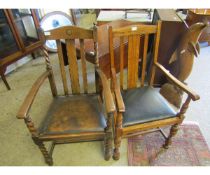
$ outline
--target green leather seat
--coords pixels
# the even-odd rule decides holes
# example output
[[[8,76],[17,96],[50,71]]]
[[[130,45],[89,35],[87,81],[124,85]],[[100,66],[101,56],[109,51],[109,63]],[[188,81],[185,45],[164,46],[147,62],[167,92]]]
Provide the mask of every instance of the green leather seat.
[[[140,87],[142,88],[129,89],[125,91],[122,92],[122,96],[124,101],[125,107],[125,112],[123,115],[123,126],[127,126],[135,124],[149,122],[168,118],[176,115],[176,111],[172,108],[165,98],[160,95],[158,91],[151,87]]]

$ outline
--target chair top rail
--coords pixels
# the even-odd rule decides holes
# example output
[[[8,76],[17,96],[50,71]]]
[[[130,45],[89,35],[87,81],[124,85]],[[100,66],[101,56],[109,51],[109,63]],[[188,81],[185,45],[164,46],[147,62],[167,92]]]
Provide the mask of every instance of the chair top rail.
[[[124,36],[144,34],[153,34],[157,32],[157,26],[155,25],[145,25],[141,24],[143,25],[132,25],[120,28],[114,29],[112,29],[113,35],[113,37],[119,37]]]
[[[94,33],[93,30],[89,29],[86,29],[75,26],[64,26],[62,27],[61,27],[47,31],[44,32],[45,36],[47,40],[51,40],[66,39],[73,39],[77,38],[78,39],[92,39],[94,38],[93,33]]]

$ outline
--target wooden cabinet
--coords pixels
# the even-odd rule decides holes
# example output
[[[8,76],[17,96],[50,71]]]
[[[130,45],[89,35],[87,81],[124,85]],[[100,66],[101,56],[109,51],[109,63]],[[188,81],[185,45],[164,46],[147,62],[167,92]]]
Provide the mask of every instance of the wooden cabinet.
[[[36,11],[35,10],[27,9],[0,9],[0,74],[2,78],[2,79],[7,87],[7,89],[11,89],[5,78],[5,72],[8,65],[29,54],[33,53],[34,50],[40,48],[42,45],[38,32],[39,24],[38,20],[36,16]]]
[[[162,22],[161,30],[159,47],[158,56],[158,62],[161,64],[170,71],[169,62],[169,60],[171,56],[177,47],[180,40],[183,34],[187,29],[186,25],[184,23],[179,17],[176,13],[176,11],[172,9],[158,9],[154,11],[153,19],[153,23],[155,23],[159,20],[163,21]],[[160,86],[166,82],[166,79],[162,72],[156,69],[156,73],[154,82],[155,86]]]

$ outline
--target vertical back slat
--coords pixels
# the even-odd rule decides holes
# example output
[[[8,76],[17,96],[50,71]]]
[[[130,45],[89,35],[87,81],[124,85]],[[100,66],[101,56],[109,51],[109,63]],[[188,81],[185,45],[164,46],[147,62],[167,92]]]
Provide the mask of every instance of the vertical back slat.
[[[57,50],[59,59],[59,63],[60,67],[62,80],[63,84],[64,92],[65,95],[68,95],[68,88],[67,84],[66,73],[64,65],[64,60],[63,55],[62,48],[60,40],[56,40],[57,46]]]
[[[138,35],[128,36],[128,88],[135,88],[137,86],[138,74],[138,68],[139,56],[140,36]]]
[[[112,27],[109,27],[109,42],[110,54],[111,64],[111,68],[114,67],[115,67],[114,62],[114,55],[113,42],[113,38]]]
[[[75,40],[71,39],[67,39],[66,42],[67,51],[69,66],[69,71],[71,79],[71,83],[72,91],[73,94],[79,94],[80,92],[79,78],[78,71],[77,59],[76,55]]]
[[[132,74],[133,72],[133,65],[132,61],[133,55],[133,36],[129,36],[128,39],[128,64],[127,79],[127,88],[131,88],[132,86],[131,84],[132,80],[131,80],[133,76]]]
[[[142,65],[141,80],[141,86],[144,86],[145,76],[146,67],[147,57],[148,43],[148,39],[149,37],[147,33],[144,38],[144,45],[143,56]]]
[[[157,31],[155,39],[154,48],[154,57],[152,61],[154,62],[152,63],[157,62],[158,50],[159,46],[160,34],[161,25],[161,21],[158,21],[157,27]],[[152,86],[154,81],[156,67],[153,63],[152,67],[150,77],[149,85]]]
[[[121,89],[123,89],[124,79],[124,37],[120,37],[120,85]]]
[[[82,69],[83,83],[84,89],[84,93],[88,93],[88,89],[87,78],[86,61],[85,56],[84,43],[84,39],[80,39],[80,51],[81,59]]]
[[[139,60],[140,48],[140,35],[135,35],[134,38],[134,83],[135,87],[137,87],[138,77]]]

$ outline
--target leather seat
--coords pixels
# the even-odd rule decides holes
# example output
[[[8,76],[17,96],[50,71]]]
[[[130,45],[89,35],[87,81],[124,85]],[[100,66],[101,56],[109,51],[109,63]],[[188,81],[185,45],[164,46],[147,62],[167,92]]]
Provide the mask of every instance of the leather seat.
[[[169,118],[176,115],[175,111],[166,100],[160,95],[158,91],[151,87],[142,87],[140,88],[130,89],[122,92],[122,96],[124,101],[125,107],[125,113],[123,113],[123,126],[127,126],[139,123],[151,122],[152,121]]]
[[[42,125],[39,130],[40,134],[42,135],[57,134],[55,133],[61,134],[70,133],[74,134],[84,132],[94,132],[99,131],[104,132],[104,128],[106,127],[106,122],[104,116],[102,112],[102,107],[100,103],[97,95],[72,95],[74,96],[64,97],[60,97],[56,98],[50,106],[48,112]]]

